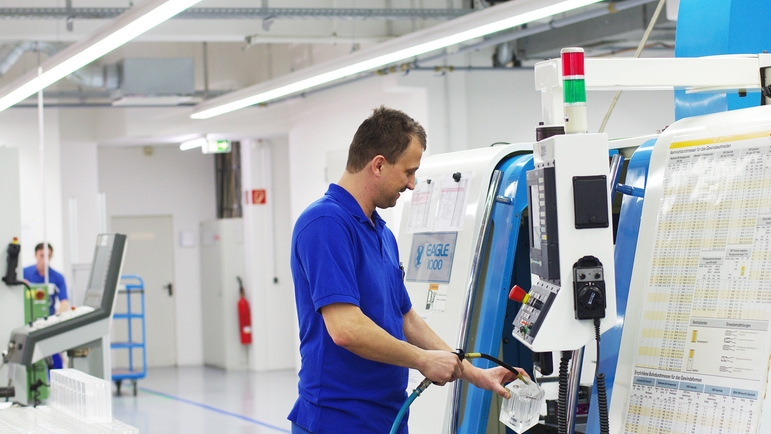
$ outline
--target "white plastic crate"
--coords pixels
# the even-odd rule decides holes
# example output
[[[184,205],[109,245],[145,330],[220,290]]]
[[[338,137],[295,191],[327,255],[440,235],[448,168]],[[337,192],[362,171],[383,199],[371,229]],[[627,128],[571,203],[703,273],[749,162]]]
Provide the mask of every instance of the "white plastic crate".
[[[50,370],[50,383],[51,387],[50,402],[51,406],[81,421],[88,423],[112,423],[112,404],[111,385],[108,381],[94,377],[74,369]]]
[[[64,412],[48,406],[40,406],[36,408],[28,407],[12,408],[0,411],[0,434],[126,434],[140,434],[138,429],[116,420],[104,423],[87,423]]]

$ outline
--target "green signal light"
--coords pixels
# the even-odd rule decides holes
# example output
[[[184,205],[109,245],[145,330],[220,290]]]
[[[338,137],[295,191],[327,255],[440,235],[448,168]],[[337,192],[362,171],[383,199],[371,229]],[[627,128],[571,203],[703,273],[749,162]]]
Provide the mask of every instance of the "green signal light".
[[[580,105],[586,103],[586,91],[584,79],[565,79],[563,82],[563,94],[565,104]]]

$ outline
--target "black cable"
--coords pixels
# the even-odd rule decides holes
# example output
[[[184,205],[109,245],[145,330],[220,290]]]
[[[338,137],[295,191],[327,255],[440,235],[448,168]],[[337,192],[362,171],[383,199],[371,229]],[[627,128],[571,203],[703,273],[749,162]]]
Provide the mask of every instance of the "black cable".
[[[480,358],[482,358],[493,362],[503,367],[518,376],[521,376],[521,373],[515,369],[515,368],[500,360],[490,355],[482,353],[478,353]]]
[[[466,359],[470,359],[483,358],[493,362],[515,374],[521,381],[527,384],[531,381],[527,377],[510,365],[490,355],[481,353],[473,352],[465,353],[460,348],[454,352],[461,360]]]
[[[557,416],[558,422],[558,430],[559,434],[568,434],[567,419],[568,382],[569,384],[568,364],[571,358],[571,353],[567,351],[563,351],[562,353],[559,370],[559,387]]]
[[[595,317],[594,322],[597,350],[597,355],[596,376],[597,390],[598,410],[600,425],[600,434],[609,434],[610,430],[609,427],[607,397],[604,373],[599,373],[600,355],[600,319]]]

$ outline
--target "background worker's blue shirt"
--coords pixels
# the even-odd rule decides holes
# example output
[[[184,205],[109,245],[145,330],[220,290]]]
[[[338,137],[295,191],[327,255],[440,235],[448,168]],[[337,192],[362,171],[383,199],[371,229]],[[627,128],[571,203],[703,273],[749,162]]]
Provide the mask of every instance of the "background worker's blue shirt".
[[[288,419],[316,434],[337,433],[388,433],[399,410],[407,397],[408,368],[366,360],[335,344],[327,332],[320,310],[324,306],[335,303],[346,303],[358,306],[364,314],[397,339],[404,340],[403,317],[412,307],[402,276],[395,237],[377,213],[373,214],[374,226],[354,198],[340,186],[331,184],[325,196],[310,205],[299,218],[293,232],[291,263],[299,321],[302,362],[299,378],[299,397]],[[405,417],[399,433],[407,433]]]
[[[55,284],[58,289],[58,293],[54,295],[51,295],[49,310],[49,314],[52,315],[56,313],[55,308],[55,299],[64,300],[68,300],[67,287],[65,281],[64,276],[50,267],[49,268],[49,283]],[[30,283],[37,284],[41,284],[45,281],[44,276],[38,272],[36,265],[31,265],[23,269],[23,277]]]

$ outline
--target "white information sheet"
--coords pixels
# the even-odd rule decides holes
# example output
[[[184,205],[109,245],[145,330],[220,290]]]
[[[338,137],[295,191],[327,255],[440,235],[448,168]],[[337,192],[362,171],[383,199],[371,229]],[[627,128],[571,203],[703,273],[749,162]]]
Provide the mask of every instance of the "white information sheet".
[[[464,172],[453,174],[446,174],[442,177],[435,222],[434,227],[434,231],[461,231],[463,227],[464,219],[466,212],[466,206],[468,202],[468,191],[471,184],[472,176],[473,172]]]
[[[426,298],[426,310],[429,311],[433,310],[436,311],[445,311],[447,299],[447,285],[441,285],[434,283],[429,285]]]
[[[414,191],[413,189],[410,205],[409,218],[407,228],[407,233],[427,232],[431,232],[432,228],[428,225],[431,223],[429,220],[434,187],[438,185],[430,179],[421,179],[417,181]]]
[[[693,433],[754,434],[758,432],[761,406],[764,398],[769,351],[769,320],[771,313],[771,140],[767,131],[761,134],[671,143],[665,172],[663,202],[658,215],[654,249],[650,264],[634,362],[632,384],[624,420],[624,433]]]

